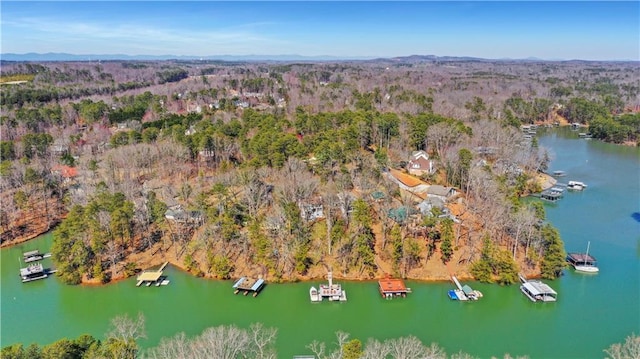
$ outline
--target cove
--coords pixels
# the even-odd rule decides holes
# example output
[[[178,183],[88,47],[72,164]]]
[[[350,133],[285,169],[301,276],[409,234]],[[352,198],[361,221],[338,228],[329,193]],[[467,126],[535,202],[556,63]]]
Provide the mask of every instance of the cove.
[[[50,234],[1,251],[0,313],[1,347],[19,342],[47,344],[64,337],[74,338],[85,332],[101,338],[107,330],[110,318],[126,313],[133,317],[139,312],[144,313],[148,338],[139,344],[145,348],[157,345],[161,338],[172,336],[182,331],[191,337],[212,326],[233,324],[245,328],[256,321],[278,329],[277,346],[278,358],[290,358],[294,355],[311,353],[304,347],[314,340],[325,341],[330,347],[335,340],[335,331],[342,330],[365,342],[369,338],[383,339],[412,335],[427,343],[436,342],[450,354],[462,351],[478,357],[527,355],[532,358],[603,358],[603,349],[633,333],[640,333],[640,224],[631,216],[640,210],[640,149],[580,139],[574,131],[559,129],[539,136],[540,145],[551,149],[552,159],[549,170],[564,170],[568,175],[559,181],[577,180],[589,184],[584,192],[569,192],[557,203],[544,203],[548,218],[559,230],[567,251],[583,251],[591,241],[590,253],[598,259],[600,273],[595,275],[579,274],[568,268],[560,279],[548,282],[558,293],[557,303],[533,303],[520,293],[517,285],[504,286],[470,283],[472,287],[483,292],[484,298],[474,303],[452,302],[446,294],[452,283],[406,282],[413,292],[405,299],[383,300],[377,292],[377,282],[355,282],[335,280],[347,290],[348,303],[309,303],[309,286],[318,286],[319,282],[280,284],[268,284],[257,298],[233,295],[232,281],[216,281],[197,278],[169,266],[166,272],[172,283],[162,287],[136,287],[134,278],[101,287],[63,285],[56,277],[24,284],[18,276],[19,258],[23,252],[34,249],[49,250],[52,238]],[[44,264],[51,266],[50,259],[45,259]]]

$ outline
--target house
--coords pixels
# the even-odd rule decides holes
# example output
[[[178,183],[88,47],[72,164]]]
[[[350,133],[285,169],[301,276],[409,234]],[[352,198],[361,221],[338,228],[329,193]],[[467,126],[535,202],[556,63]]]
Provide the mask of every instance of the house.
[[[450,187],[446,187],[439,185],[432,185],[427,188],[426,192],[427,198],[438,198],[445,202],[450,198],[457,194],[456,188]]]
[[[431,174],[435,173],[434,161],[430,160],[428,154],[424,151],[421,150],[413,152],[407,166],[408,172],[415,175]]]
[[[50,149],[52,154],[56,156],[60,156],[65,154],[69,152],[69,145],[68,141],[57,140],[51,145]]]
[[[200,225],[204,222],[204,218],[202,212],[198,211],[186,211],[181,208],[170,208],[165,211],[165,218],[169,220],[181,223],[187,223]]]
[[[417,205],[418,210],[424,215],[431,215],[433,208],[437,208],[444,211],[446,209],[445,205],[445,201],[438,197],[428,197]]]
[[[389,171],[382,173],[385,177],[394,182],[402,189],[410,192],[416,194],[424,193],[427,190],[428,186],[426,183],[415,177],[394,169],[389,169]]]
[[[300,203],[299,205],[301,212],[301,216],[304,220],[308,221],[312,221],[321,218],[325,217],[323,210],[324,209],[320,198],[316,198],[316,199],[309,201],[305,203]]]
[[[63,179],[64,184],[65,183],[70,183],[74,178],[78,176],[78,172],[77,168],[64,165],[57,165],[52,168],[51,172],[54,174],[60,175]]]

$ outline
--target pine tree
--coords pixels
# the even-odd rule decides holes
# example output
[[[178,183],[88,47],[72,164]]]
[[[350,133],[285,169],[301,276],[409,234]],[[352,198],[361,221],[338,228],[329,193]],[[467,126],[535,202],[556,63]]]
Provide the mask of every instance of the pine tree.
[[[541,274],[544,279],[554,279],[560,276],[566,264],[566,254],[563,243],[557,230],[549,224],[542,228],[542,233],[544,244],[544,254],[541,266]]]

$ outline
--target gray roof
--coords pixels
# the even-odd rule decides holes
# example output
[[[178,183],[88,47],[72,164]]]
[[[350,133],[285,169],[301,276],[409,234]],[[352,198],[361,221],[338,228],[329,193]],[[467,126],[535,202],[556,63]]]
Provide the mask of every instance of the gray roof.
[[[452,191],[452,187],[446,187],[439,185],[430,185],[426,191],[427,195],[428,194],[446,197]]]

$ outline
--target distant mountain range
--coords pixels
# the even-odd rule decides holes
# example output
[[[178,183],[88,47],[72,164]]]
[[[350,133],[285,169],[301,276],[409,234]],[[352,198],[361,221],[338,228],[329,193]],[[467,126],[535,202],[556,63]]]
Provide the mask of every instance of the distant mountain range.
[[[142,61],[173,60],[198,60],[241,61],[332,61],[355,60],[368,60],[372,57],[347,57],[325,56],[278,55],[227,55],[205,56],[164,55],[137,55],[115,54],[93,54],[83,55],[64,53],[27,53],[23,54],[9,53],[1,53],[0,60],[7,61],[96,61],[100,60],[104,61],[119,60]]]
[[[547,60],[534,57],[519,59],[504,58],[494,59],[460,56],[415,55],[383,58],[365,57],[312,56],[292,55],[222,55],[206,56],[162,55],[137,55],[115,54],[97,54],[83,55],[64,53],[27,53],[23,54],[9,53],[2,53],[0,57],[0,61],[33,61],[37,62],[50,61],[112,61],[116,60],[133,61],[153,61],[166,60],[201,61],[266,62],[270,61],[279,62],[290,62],[294,61],[307,62],[357,61],[403,63],[412,63],[440,61],[558,61],[608,62],[606,61],[573,60],[555,59]],[[636,60],[610,60],[614,61],[638,61]]]

